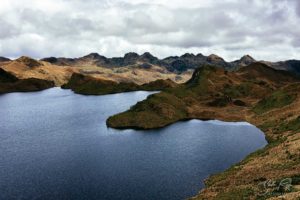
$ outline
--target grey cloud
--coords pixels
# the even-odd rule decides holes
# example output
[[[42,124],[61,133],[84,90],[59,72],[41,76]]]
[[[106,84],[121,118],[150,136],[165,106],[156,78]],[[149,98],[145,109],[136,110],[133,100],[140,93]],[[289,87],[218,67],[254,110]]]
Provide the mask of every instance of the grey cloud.
[[[0,39],[3,39],[1,40],[12,37],[16,35],[20,32],[20,30],[12,24],[0,18]]]
[[[300,18],[300,1],[296,0],[295,0],[295,5],[296,3],[295,9],[296,13]]]
[[[300,48],[300,39],[298,38],[294,38],[292,41],[292,45],[295,47]]]
[[[92,0],[88,1],[80,0],[57,0],[53,8],[48,11],[38,6],[34,0],[25,0],[31,5],[10,4],[9,13],[0,10],[0,55],[14,57],[25,54],[37,57],[52,56],[62,56],[75,57],[87,53],[96,51],[107,56],[118,56],[128,51],[149,51],[161,57],[183,52],[190,52],[215,53],[221,56],[229,56],[227,60],[239,57],[246,51],[255,52],[263,46],[266,52],[258,51],[268,59],[273,59],[274,52],[271,47],[278,45],[289,47],[291,51],[284,51],[283,54],[288,53],[285,57],[290,58],[299,46],[298,37],[300,33],[300,28],[296,28],[300,18],[294,16],[296,12],[300,17],[300,2],[295,0],[289,1],[270,0],[262,1],[254,0],[226,1],[216,1],[208,6],[188,7],[183,6],[179,7],[174,6],[179,0],[172,1],[172,6],[165,4],[159,4],[144,0],[135,1],[123,0]],[[43,0],[51,6],[53,1]],[[10,48],[2,48],[8,44]],[[12,3],[18,0],[11,0]]]

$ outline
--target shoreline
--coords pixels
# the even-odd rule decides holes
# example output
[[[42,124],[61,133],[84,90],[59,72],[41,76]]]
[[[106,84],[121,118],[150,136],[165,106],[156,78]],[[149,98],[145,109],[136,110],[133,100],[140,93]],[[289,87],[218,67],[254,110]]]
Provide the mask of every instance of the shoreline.
[[[292,180],[293,191],[284,191],[287,196],[300,195],[300,100],[298,92],[300,88],[299,80],[290,75],[269,68],[262,64],[258,63],[244,68],[236,72],[227,72],[221,69],[209,66],[203,67],[195,71],[191,79],[186,83],[150,96],[145,100],[138,103],[126,111],[112,116],[107,119],[107,127],[122,129],[130,128],[147,130],[165,127],[176,122],[194,119],[207,120],[219,120],[227,122],[247,122],[257,127],[263,132],[268,143],[265,147],[252,153],[241,161],[223,172],[211,175],[205,182],[205,187],[193,199],[247,199],[258,198],[260,191],[259,183],[266,181],[276,181],[287,178]],[[265,197],[272,197],[272,192]]]

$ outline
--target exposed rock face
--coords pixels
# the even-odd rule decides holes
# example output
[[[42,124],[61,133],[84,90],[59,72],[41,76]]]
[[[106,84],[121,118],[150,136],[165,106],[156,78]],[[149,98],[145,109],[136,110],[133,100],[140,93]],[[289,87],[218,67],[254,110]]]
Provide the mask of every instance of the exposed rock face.
[[[125,65],[129,65],[136,62],[139,58],[140,56],[136,53],[131,52],[126,54],[125,53],[123,64]]]
[[[109,63],[107,58],[98,54],[99,53],[92,53],[90,54],[85,56],[81,58],[79,58],[77,62],[82,63],[84,66],[87,63],[91,65],[95,65],[100,66],[105,65]],[[76,62],[76,60],[71,61],[74,62]]]
[[[224,62],[223,58],[220,57],[214,54],[212,54],[207,57],[207,61],[212,63],[223,62]]]
[[[243,56],[240,60],[240,65],[245,66],[246,66],[253,63],[254,62],[256,62],[256,60],[249,55],[247,55]]]
[[[275,69],[283,70],[288,71],[289,71],[298,75],[300,75],[300,61],[298,60],[286,60],[288,61],[272,62],[266,62],[266,64]]]
[[[237,70],[242,67],[249,65],[257,61],[249,55],[245,55],[238,60],[231,62],[227,62],[222,58],[217,55],[213,54],[206,56],[199,54],[196,55],[188,53],[184,54],[181,56],[173,56],[162,59],[159,59],[148,52],[141,55],[131,52],[124,55],[124,57],[119,57],[107,58],[96,53],[92,53],[86,56],[78,58],[55,58],[53,57],[41,59],[43,61],[49,62],[53,64],[59,65],[76,66],[83,66],[94,65],[104,67],[123,67],[128,66],[141,67],[145,66],[150,67],[154,65],[159,66],[168,70],[172,72],[180,73],[192,69],[192,70],[207,64],[218,66],[230,71]],[[287,60],[289,61],[277,62],[264,62],[269,66],[273,68],[293,72],[300,75],[300,61],[296,60]]]
[[[90,65],[95,65],[105,67],[121,67],[133,65],[140,63],[155,64],[158,59],[147,52],[141,55],[141,56],[136,53],[131,52],[126,54],[125,53],[124,57],[119,57],[107,58],[98,54],[99,53],[92,53],[88,55],[78,58],[56,58],[52,57],[46,58],[41,59],[41,61],[44,61],[59,65],[75,66]]]
[[[124,57],[119,57],[107,58],[96,53],[93,53],[83,57],[71,59],[72,58],[53,58],[53,57],[41,59],[43,61],[50,62],[53,64],[61,65],[76,66],[85,65],[89,64],[105,67],[113,67],[136,66],[146,66],[144,65],[150,66],[154,65],[162,67],[167,69],[172,72],[183,72],[189,69],[194,69],[205,64],[217,64],[223,67],[228,68],[231,66],[221,58],[215,55],[212,55],[208,57],[204,56],[201,54],[196,55],[187,53],[179,57],[177,56],[172,57],[168,57],[164,59],[159,59],[148,52],[143,53],[145,54],[140,55],[133,52],[131,52],[124,55]]]
[[[217,56],[213,56],[207,57],[200,54],[195,55],[187,53],[179,57],[175,56],[176,57],[170,57],[163,59],[161,64],[162,66],[166,66],[169,71],[172,71],[183,72],[189,69],[195,69],[205,64],[219,64],[220,67],[228,68],[229,67],[224,60]]]
[[[22,79],[18,79],[17,77],[10,73],[0,68],[0,94],[12,92],[26,92],[37,91],[54,87],[54,82],[52,81],[43,80],[34,78]]]
[[[97,53],[91,53],[83,57],[82,58],[94,60],[97,60],[105,58],[105,57],[100,55]]]
[[[157,64],[159,60],[158,58],[153,56],[153,55],[148,52],[145,52],[145,53],[141,55],[139,59],[141,62],[155,64],[156,62]]]
[[[257,61],[249,55],[245,55],[238,60],[232,62],[230,63],[236,67],[243,67],[251,64]]]

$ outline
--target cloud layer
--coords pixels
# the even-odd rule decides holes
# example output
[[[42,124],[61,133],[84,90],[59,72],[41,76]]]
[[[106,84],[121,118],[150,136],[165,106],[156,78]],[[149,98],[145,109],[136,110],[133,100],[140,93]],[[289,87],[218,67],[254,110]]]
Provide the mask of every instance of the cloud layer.
[[[26,55],[38,58],[52,56],[78,57],[94,51],[109,57],[114,56],[121,56],[125,53],[132,51],[140,53],[148,51],[161,58],[172,55],[179,55],[187,52],[208,54],[215,53],[229,60],[234,60],[245,54],[250,54],[257,59],[273,60],[300,59],[298,52],[300,48],[300,1],[296,0],[191,0],[176,0],[170,1],[164,0],[63,0],[1,0],[0,13],[0,55],[14,58],[22,55]]]

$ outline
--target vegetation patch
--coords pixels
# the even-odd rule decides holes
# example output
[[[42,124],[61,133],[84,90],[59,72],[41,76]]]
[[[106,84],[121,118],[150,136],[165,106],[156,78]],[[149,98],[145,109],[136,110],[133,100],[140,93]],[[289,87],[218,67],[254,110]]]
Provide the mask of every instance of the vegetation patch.
[[[208,106],[218,107],[222,107],[226,106],[233,101],[232,100],[229,96],[222,96],[224,97],[217,98],[212,101],[208,103]]]
[[[224,87],[224,94],[231,97],[232,98],[246,97],[247,96],[250,94],[252,88],[251,83],[245,82],[247,83],[242,83],[238,85],[232,85],[226,84]]]
[[[297,118],[293,120],[288,122],[289,123],[284,123],[280,124],[279,128],[278,126],[278,131],[280,132],[291,131],[295,133],[295,132],[299,132],[300,130],[300,116],[297,117]]]
[[[290,178],[292,178],[292,184],[295,185],[300,185],[300,173],[295,175],[294,175]]]
[[[231,175],[238,171],[240,169],[241,165],[237,164],[232,166],[231,167],[224,171],[223,172],[212,175],[205,181],[205,185],[208,187],[220,182],[220,181],[225,180]]]
[[[128,111],[111,117],[106,121],[109,126],[131,127],[148,129],[146,128],[154,128],[153,125],[156,127],[162,127],[171,123],[182,119],[187,118],[187,113],[185,109],[185,105],[183,101],[175,96],[168,93],[160,93],[154,94],[149,96],[146,100],[139,102],[135,105]]]
[[[235,105],[239,106],[243,106],[243,107],[247,105],[244,101],[237,99],[238,100],[234,100],[233,103]]]
[[[265,122],[257,128],[261,129],[263,132],[265,132],[271,128],[272,128],[276,127],[278,123],[275,121],[267,121]]]
[[[222,200],[238,200],[242,199],[244,200],[251,199],[249,198],[255,194],[255,193],[253,189],[249,187],[245,188],[236,188],[228,191],[224,193],[219,193],[216,197],[215,199]]]
[[[254,106],[253,111],[257,114],[261,114],[271,110],[275,108],[280,108],[290,104],[296,99],[296,95],[289,94],[284,91],[281,90],[281,91],[274,92],[273,94],[261,100]]]

